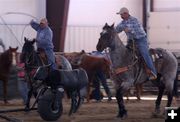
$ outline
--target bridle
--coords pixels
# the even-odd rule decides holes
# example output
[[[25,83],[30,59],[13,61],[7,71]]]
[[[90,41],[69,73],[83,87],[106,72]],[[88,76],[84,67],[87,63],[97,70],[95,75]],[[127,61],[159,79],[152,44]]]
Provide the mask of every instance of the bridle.
[[[110,75],[114,80],[114,77],[117,78],[117,76],[128,71],[132,70],[134,66],[138,63],[138,59],[136,58],[135,49],[132,50],[134,51],[132,52],[133,56],[132,63],[126,66],[114,68],[112,62],[111,58],[108,56],[108,52],[110,51],[114,51],[114,47],[115,48],[113,45],[115,44],[111,44],[114,40],[115,38],[113,34],[110,34],[110,38],[108,40],[109,45],[108,47],[104,49],[106,56],[107,54],[107,59],[109,60],[110,64],[110,68],[111,72],[110,74],[112,75]],[[108,30],[103,30],[103,33],[102,31],[101,36],[103,36],[103,34],[107,34],[108,32]],[[134,48],[135,48],[135,44],[133,42],[133,48]],[[135,78],[136,80],[139,76],[138,74],[137,77]],[[121,81],[123,80],[121,79],[120,79]]]
[[[25,64],[29,66],[34,60],[34,51],[33,51],[29,53],[25,53],[25,58],[26,56],[25,60]]]

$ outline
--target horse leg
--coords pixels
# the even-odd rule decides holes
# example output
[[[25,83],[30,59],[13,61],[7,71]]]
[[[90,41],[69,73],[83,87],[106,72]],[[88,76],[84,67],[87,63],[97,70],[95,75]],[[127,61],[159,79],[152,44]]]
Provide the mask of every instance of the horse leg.
[[[91,84],[92,83],[88,82],[87,91],[87,100],[88,104],[90,100],[90,94],[91,88]]]
[[[81,94],[78,94],[78,100],[75,108],[73,112],[74,113],[76,113],[82,103],[83,103],[84,99],[84,98],[79,95]]]
[[[175,78],[174,82],[173,95],[174,96],[176,101],[178,101],[179,96],[178,91],[178,76],[176,76],[176,80]]]
[[[120,118],[124,119],[127,115],[127,110],[126,110],[124,105],[123,96],[122,89],[120,88],[116,90],[116,97],[119,109],[119,111],[117,117]]]
[[[165,86],[167,87],[167,91],[168,92],[167,95],[168,100],[167,103],[166,107],[170,107],[173,99],[174,85],[175,84],[169,84]],[[172,83],[173,83],[173,81],[169,82]]]
[[[142,90],[142,84],[137,84],[139,85],[135,85],[137,93],[136,91],[136,95],[137,99],[139,102],[141,99],[140,94],[141,96]]]
[[[164,84],[161,83],[158,88],[159,89],[158,96],[156,100],[156,102],[155,113],[158,114],[160,113],[160,107],[161,101],[165,88]]]
[[[4,102],[6,105],[8,103],[7,98],[7,84],[8,80],[4,80],[3,83],[3,88],[4,86],[3,90],[3,94]]]
[[[172,102],[173,96],[173,94],[169,92],[168,92],[167,96],[168,98],[167,105],[165,106],[170,107]]]
[[[70,92],[71,96],[71,107],[69,112],[69,116],[73,113],[75,112],[73,111],[76,111],[77,102],[76,97],[77,99],[77,91],[73,91],[71,94]]]
[[[75,110],[74,113],[77,111],[84,101],[84,99],[87,93],[86,92],[86,87],[85,87],[81,89],[80,90],[78,94],[78,102]]]
[[[130,89],[129,89],[126,94],[127,103],[129,100]]]

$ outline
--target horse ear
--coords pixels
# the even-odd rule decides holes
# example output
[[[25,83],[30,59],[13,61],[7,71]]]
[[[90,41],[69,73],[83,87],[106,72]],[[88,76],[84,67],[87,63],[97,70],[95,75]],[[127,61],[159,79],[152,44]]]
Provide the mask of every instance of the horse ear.
[[[27,38],[25,37],[24,36],[24,41],[27,42]]]
[[[36,39],[33,39],[32,43],[33,45],[36,41]]]
[[[17,46],[15,50],[18,50],[18,46]]]
[[[85,53],[85,50],[82,50],[81,53]]]
[[[114,28],[114,22],[111,26],[111,28]]]
[[[105,26],[108,26],[107,22],[106,24],[105,22]]]
[[[9,49],[12,49],[11,45],[10,47],[9,45]]]

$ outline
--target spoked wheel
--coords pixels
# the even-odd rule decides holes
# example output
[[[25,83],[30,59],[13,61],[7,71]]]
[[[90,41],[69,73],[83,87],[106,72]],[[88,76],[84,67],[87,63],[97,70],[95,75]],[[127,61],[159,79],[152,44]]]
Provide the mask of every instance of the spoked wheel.
[[[62,114],[63,110],[62,101],[62,97],[58,97],[58,99],[56,99],[57,96],[58,95],[49,91],[47,92],[42,96],[40,98],[38,101],[38,112],[43,120],[50,121],[55,121],[59,119]]]

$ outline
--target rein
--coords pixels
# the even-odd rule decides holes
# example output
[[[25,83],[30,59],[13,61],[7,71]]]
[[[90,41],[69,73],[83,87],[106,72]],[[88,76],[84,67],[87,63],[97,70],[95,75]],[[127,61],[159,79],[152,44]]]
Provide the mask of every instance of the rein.
[[[119,67],[114,69],[113,66],[111,59],[108,55],[108,53],[106,49],[105,50],[105,54],[106,54],[109,61],[110,61],[111,67],[111,72],[116,75],[120,74],[127,71],[132,69],[132,68],[138,61],[139,60],[135,58],[135,44],[133,40],[133,54],[132,52],[133,56],[133,60],[132,64],[122,67]]]
[[[132,67],[136,64],[138,60],[136,59],[132,64],[122,67],[121,67],[114,69],[114,73],[117,75],[132,69]]]
[[[110,65],[111,75],[110,76],[114,79],[117,75],[121,74],[130,70],[132,70],[133,67],[138,63],[138,59],[134,57],[136,57],[135,48],[135,44],[133,40],[133,53],[132,51],[133,58],[133,62],[132,63],[128,65],[123,67],[113,68],[112,60],[111,59],[108,55],[108,49],[105,49],[105,53],[107,56],[106,55],[107,59],[111,62],[110,63],[111,67]],[[140,69],[139,68],[138,73],[135,78],[134,80],[134,84],[136,82],[140,75],[142,73]],[[120,77],[119,79],[122,81],[123,81]]]
[[[31,66],[28,64],[32,64],[30,63],[34,62],[35,59],[34,54],[35,53],[37,52],[32,51],[27,59],[26,63],[27,67],[34,69],[36,69],[40,67],[38,66]],[[42,64],[42,66],[46,66],[46,65],[42,58],[40,54],[38,54],[41,62]],[[32,61],[31,59],[32,56]]]

